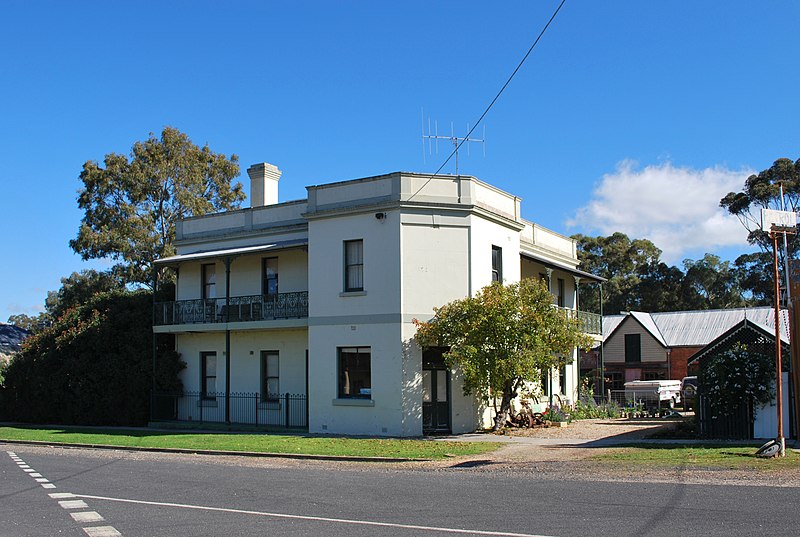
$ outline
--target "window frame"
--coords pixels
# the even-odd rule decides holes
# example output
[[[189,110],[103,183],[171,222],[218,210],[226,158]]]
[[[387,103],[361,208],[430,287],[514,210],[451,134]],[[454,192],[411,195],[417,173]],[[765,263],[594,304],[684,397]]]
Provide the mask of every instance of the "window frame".
[[[206,263],[201,265],[201,296],[203,300],[216,299],[216,263]],[[213,282],[208,282],[209,268],[213,269],[213,273],[210,274],[213,276]],[[209,289],[213,287],[214,292],[213,293],[214,296],[210,296]]]
[[[626,364],[639,364],[642,362],[641,343],[641,334],[637,333],[625,334],[624,343],[624,356]]]
[[[276,350],[262,350],[260,354],[260,377],[261,385],[260,402],[277,402],[280,398],[280,353]],[[275,379],[279,388],[273,394],[269,390],[270,380]],[[277,360],[276,367],[277,371],[270,371],[269,362],[269,357],[273,357]]]
[[[344,292],[360,292],[364,291],[364,239],[343,240],[344,277],[343,286]],[[360,261],[351,260],[348,254],[348,245],[360,245]],[[351,270],[361,274],[358,278],[361,286],[350,286],[350,278]]]
[[[372,354],[370,346],[343,346],[337,348],[337,399],[362,400],[372,400],[372,393],[371,358]],[[358,357],[365,356],[367,360],[367,365],[369,385],[365,386],[359,388],[359,393],[346,393],[345,386],[357,379],[344,379],[344,366],[343,361],[346,354]],[[367,389],[369,393],[360,393],[362,389]],[[347,386],[347,392],[352,392],[351,388]],[[364,367],[358,368],[363,371]]]
[[[219,393],[216,389],[217,370],[218,364],[216,363],[217,353],[216,351],[201,351],[200,356],[200,396],[201,400],[216,400],[216,396],[209,395],[209,393]],[[213,376],[208,374],[208,365],[207,358],[209,358],[214,357],[215,361]],[[208,390],[208,380],[213,378],[215,390],[211,391]]]
[[[279,293],[279,257],[267,257],[262,259],[262,296],[277,296]],[[270,277],[267,273],[268,264],[273,260],[275,263],[274,277]],[[270,293],[269,291],[270,287],[269,282],[274,280],[275,284],[274,283],[275,293]]]
[[[502,248],[496,245],[492,245],[491,267],[491,281],[494,282],[503,283],[503,273],[502,252]]]

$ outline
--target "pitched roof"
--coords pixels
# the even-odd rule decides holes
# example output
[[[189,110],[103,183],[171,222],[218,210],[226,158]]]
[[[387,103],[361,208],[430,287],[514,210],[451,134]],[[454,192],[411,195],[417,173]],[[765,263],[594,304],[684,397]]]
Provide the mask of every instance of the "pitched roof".
[[[748,330],[756,333],[774,343],[774,322],[772,327],[767,326],[747,319],[742,319],[687,359],[689,364],[700,360],[705,356],[712,353],[721,345],[723,345],[733,338],[741,337],[741,333]],[[788,352],[790,343],[788,337],[782,329],[781,334],[781,340],[783,349]],[[788,311],[782,311],[786,316],[788,319]]]
[[[755,307],[718,310],[703,310],[657,313],[629,312],[624,315],[604,316],[604,340],[608,339],[627,316],[632,316],[665,347],[696,346],[705,346],[734,326],[745,319],[767,330],[774,330],[774,309],[770,307]],[[781,330],[782,338],[788,338],[789,328],[788,311],[781,310]]]

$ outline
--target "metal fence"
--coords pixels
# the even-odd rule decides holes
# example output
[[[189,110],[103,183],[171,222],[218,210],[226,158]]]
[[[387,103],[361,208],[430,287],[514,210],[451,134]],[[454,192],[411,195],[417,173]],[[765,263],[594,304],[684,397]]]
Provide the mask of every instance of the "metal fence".
[[[308,429],[308,411],[307,396],[303,394],[275,394],[265,395],[257,393],[212,393],[190,392],[175,393],[153,392],[151,399],[151,421],[175,421],[199,423],[226,423],[226,397],[230,404],[230,424],[247,425],[285,429]]]
[[[659,395],[651,391],[644,392],[640,392],[624,390],[609,390],[610,397],[610,401],[616,402],[620,407],[625,408],[639,407],[648,409],[659,408],[670,408],[670,401],[660,399]]]
[[[731,409],[727,414],[715,413],[712,408],[708,397],[698,394],[697,417],[700,435],[707,438],[730,439],[751,439],[754,435],[754,418],[752,405],[744,402]]]
[[[158,326],[180,324],[235,322],[283,319],[308,317],[308,291],[301,291],[268,295],[256,295],[229,297],[227,306],[225,298],[201,299],[159,302],[154,305],[154,324]]]

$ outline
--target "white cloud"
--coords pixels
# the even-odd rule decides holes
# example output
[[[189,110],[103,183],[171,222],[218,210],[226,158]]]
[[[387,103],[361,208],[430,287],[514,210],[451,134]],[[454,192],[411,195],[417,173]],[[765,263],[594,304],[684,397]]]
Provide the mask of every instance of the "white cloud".
[[[668,162],[639,169],[632,160],[619,163],[615,172],[604,175],[594,191],[590,202],[577,210],[575,217],[567,221],[568,228],[580,228],[584,234],[598,233],[605,236],[620,231],[633,238],[647,238],[663,251],[662,259],[669,264],[679,263],[690,251],[713,252],[717,249],[738,246],[746,247],[746,231],[737,219],[719,207],[719,201],[728,192],[741,190],[751,170],[732,170],[719,166],[698,170],[686,167],[677,167]]]

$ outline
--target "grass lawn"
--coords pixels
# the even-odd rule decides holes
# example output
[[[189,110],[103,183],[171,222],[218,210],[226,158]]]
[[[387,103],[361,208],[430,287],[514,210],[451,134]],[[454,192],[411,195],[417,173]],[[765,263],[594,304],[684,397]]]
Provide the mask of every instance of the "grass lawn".
[[[53,443],[77,443],[108,446],[238,451],[291,454],[327,455],[404,458],[415,459],[439,459],[452,456],[474,455],[494,451],[501,446],[497,442],[448,442],[421,440],[340,438],[293,435],[222,433],[197,433],[174,431],[153,431],[134,429],[83,429],[78,427],[50,428],[0,427],[0,440],[29,440]]]
[[[787,449],[785,458],[761,459],[753,456],[758,446],[702,445],[648,445],[614,448],[603,454],[592,457],[593,460],[613,465],[644,467],[686,467],[698,469],[730,469],[777,470],[789,468],[800,468],[800,455],[792,450]]]

